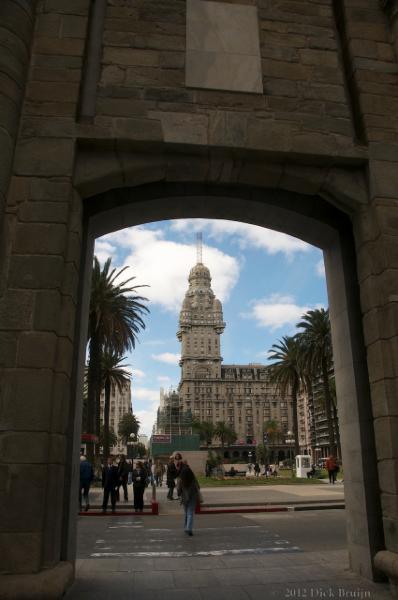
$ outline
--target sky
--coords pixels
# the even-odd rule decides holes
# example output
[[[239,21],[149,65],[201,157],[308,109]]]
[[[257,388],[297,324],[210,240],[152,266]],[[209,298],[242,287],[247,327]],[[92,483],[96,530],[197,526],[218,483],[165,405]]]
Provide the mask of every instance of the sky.
[[[160,386],[167,390],[177,387],[180,377],[180,344],[176,337],[180,309],[188,284],[189,271],[197,263],[196,232],[203,232],[203,263],[210,269],[213,291],[222,303],[226,328],[221,337],[221,354],[225,364],[269,363],[268,355],[271,347],[285,335],[293,335],[296,331],[295,325],[308,309],[328,306],[322,251],[300,240],[275,231],[252,225],[224,220],[190,219],[177,219],[128,228],[96,239],[95,253],[102,265],[109,256],[115,268],[128,267],[122,275],[121,281],[133,276],[132,285],[146,285],[136,292],[148,298],[149,314],[144,317],[146,328],[139,333],[137,346],[124,362],[132,372],[132,408],[141,423],[140,433],[150,435],[159,403]]]

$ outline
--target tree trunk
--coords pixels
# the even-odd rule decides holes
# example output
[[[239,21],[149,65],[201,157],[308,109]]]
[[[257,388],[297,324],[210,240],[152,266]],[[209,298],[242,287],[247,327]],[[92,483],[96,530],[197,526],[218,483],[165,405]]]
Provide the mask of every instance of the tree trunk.
[[[341,460],[341,445],[339,429],[339,424],[338,417],[337,408],[334,402],[332,402],[333,416],[334,431],[335,433],[335,439],[337,447],[337,455],[340,460]]]
[[[295,382],[292,389],[292,410],[294,440],[295,440],[295,456],[300,454],[299,435],[298,425],[297,404],[297,396],[298,386]]]
[[[326,415],[327,419],[328,426],[329,440],[330,454],[335,456],[336,452],[336,447],[334,434],[333,421],[331,409],[332,401],[330,390],[329,381],[329,375],[328,370],[325,365],[322,365],[322,382],[324,395]]]
[[[108,377],[105,382],[104,391],[104,417],[103,440],[103,454],[104,462],[106,462],[109,455],[110,446],[109,441],[109,426],[110,406],[111,384],[110,380]]]
[[[86,427],[86,433],[93,435],[96,433],[96,407],[98,391],[97,391],[100,386],[100,348],[99,341],[93,333],[90,340],[90,356],[88,366],[87,410]],[[92,440],[86,443],[87,449],[87,458],[93,465],[94,461],[94,452],[95,442]]]

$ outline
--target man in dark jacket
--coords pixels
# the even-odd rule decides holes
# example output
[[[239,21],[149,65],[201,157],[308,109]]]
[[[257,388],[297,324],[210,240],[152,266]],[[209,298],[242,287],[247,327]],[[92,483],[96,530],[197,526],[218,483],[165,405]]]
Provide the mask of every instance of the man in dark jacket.
[[[93,469],[91,464],[84,455],[80,455],[80,476],[79,499],[79,507],[82,512],[82,489],[85,502],[85,512],[90,508],[89,501],[89,492],[90,486],[94,476]]]
[[[128,493],[127,486],[129,471],[129,466],[124,455],[122,454],[119,461],[118,470],[118,474],[119,480],[117,490],[117,500],[121,499],[119,496],[120,486],[124,487],[123,488],[124,496],[124,500],[128,502]]]
[[[114,463],[113,458],[108,458],[107,465],[103,467],[102,474],[102,487],[104,491],[102,507],[102,511],[106,512],[108,504],[109,494],[111,495],[112,512],[115,512],[116,500],[116,488],[118,485],[119,480],[118,473],[118,467]]]
[[[177,469],[174,461],[174,457],[172,455],[169,462],[167,466],[166,477],[166,482],[168,489],[167,500],[173,500],[173,496],[174,490],[176,483],[175,481],[177,477]]]

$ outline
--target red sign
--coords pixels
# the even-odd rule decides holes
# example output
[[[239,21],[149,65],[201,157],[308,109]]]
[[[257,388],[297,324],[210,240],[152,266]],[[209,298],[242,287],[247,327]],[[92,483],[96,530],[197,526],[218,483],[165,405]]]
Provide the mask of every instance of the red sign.
[[[81,441],[84,442],[98,442],[98,436],[94,434],[88,433],[82,433],[81,436]]]
[[[169,434],[154,434],[156,435],[152,435],[152,443],[171,443],[171,435]]]

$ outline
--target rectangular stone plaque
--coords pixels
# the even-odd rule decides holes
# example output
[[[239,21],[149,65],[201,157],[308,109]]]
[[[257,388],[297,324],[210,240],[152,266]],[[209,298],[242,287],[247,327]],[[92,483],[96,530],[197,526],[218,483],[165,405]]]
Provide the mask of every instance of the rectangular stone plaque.
[[[186,49],[186,86],[191,87],[258,93],[263,93],[261,62],[259,40],[257,7],[253,6],[203,0],[187,0]]]

